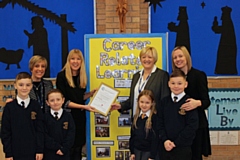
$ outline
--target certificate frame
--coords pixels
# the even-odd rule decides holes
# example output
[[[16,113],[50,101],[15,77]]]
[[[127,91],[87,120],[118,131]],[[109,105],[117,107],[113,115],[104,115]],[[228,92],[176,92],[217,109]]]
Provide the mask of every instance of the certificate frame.
[[[105,116],[107,116],[109,111],[111,107],[111,105],[116,99],[119,94],[119,91],[112,87],[102,82],[99,87],[97,91],[95,93],[93,97],[90,101],[88,105],[92,106],[93,107],[101,114]]]

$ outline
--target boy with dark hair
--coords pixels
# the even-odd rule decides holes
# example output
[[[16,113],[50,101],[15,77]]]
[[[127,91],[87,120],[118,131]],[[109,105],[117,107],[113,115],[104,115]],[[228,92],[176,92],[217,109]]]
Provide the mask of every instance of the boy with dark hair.
[[[161,158],[163,160],[191,160],[192,154],[191,149],[191,145],[195,136],[195,133],[198,127],[198,115],[197,110],[185,111],[180,107],[184,104],[189,97],[189,96],[185,94],[184,90],[187,86],[186,75],[180,70],[174,70],[170,76],[168,84],[172,94],[162,99],[160,105],[157,112],[158,116],[160,140],[161,146],[164,146],[160,152]]]
[[[24,72],[20,72],[16,77],[14,86],[17,91],[16,99],[11,102],[7,103],[4,109],[2,117],[1,135],[1,139],[3,144],[3,148],[5,155],[6,160],[42,160],[43,156],[44,137],[43,122],[43,114],[40,106],[38,102],[29,98],[29,93],[32,87],[32,82],[30,73]]]
[[[74,121],[71,114],[62,109],[62,106],[64,102],[64,98],[63,95],[59,89],[53,89],[48,92],[47,97],[46,103],[50,108],[50,112],[45,114],[44,116],[45,132],[45,141],[44,156],[44,160],[70,160],[70,150],[72,147],[74,143],[75,135],[75,126]]]

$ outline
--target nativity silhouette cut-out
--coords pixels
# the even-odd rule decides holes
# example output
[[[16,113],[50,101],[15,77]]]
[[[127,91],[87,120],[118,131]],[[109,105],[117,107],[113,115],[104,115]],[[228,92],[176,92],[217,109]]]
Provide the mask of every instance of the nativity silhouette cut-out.
[[[28,38],[28,42],[27,43],[29,48],[33,46],[33,55],[40,55],[46,58],[48,62],[48,66],[51,66],[50,65],[50,55],[47,30],[48,29],[44,28],[44,23],[43,18],[50,21],[51,22],[58,25],[62,28],[61,32],[62,38],[62,65],[66,64],[65,63],[68,52],[68,31],[69,31],[75,34],[76,30],[73,25],[73,22],[67,22],[66,19],[66,14],[63,14],[59,16],[51,11],[48,10],[39,6],[38,5],[27,0],[2,0],[0,3],[0,8],[4,9],[9,3],[10,5],[11,3],[13,10],[16,4],[17,4],[27,10],[37,15],[33,17],[32,16],[31,23],[33,31],[32,33],[28,33],[30,32],[26,30],[23,31]],[[6,70],[9,70],[11,64],[16,64],[18,69],[22,68],[21,67],[19,63],[22,60],[23,56],[24,50],[21,48],[17,50],[6,49],[5,47],[0,47],[0,62],[7,64]],[[50,77],[50,67],[47,68],[49,69],[47,69],[44,77]],[[3,56],[5,55],[10,55],[8,56]]]
[[[213,26],[212,24],[212,29],[215,34],[221,34],[220,40],[217,53],[217,60],[215,68],[215,74],[238,74],[236,61],[237,59],[237,48],[235,31],[233,22],[231,18],[231,16],[232,8],[231,8],[227,6],[222,8],[221,7],[222,13],[221,17],[222,25],[218,24],[217,16],[214,17]]]
[[[214,65],[215,62],[215,70],[214,66],[208,69],[211,69],[210,74],[219,75],[238,75],[237,64],[237,48],[236,33],[234,27],[234,23],[231,17],[232,9],[231,7],[223,5],[221,9],[222,13],[221,17],[219,19],[217,16],[213,17],[213,21],[212,24],[206,23],[206,26],[212,25],[212,27],[208,28],[209,32],[220,35],[220,38],[218,46],[216,49],[211,50],[212,55],[217,55],[215,56],[208,56],[212,58],[211,61]],[[192,15],[191,17],[190,25],[189,22],[187,9],[187,5],[183,6],[179,5],[179,10],[177,20],[179,21],[178,24],[170,19],[170,22],[168,22],[166,27],[160,27],[162,29],[153,28],[154,32],[164,32],[169,31],[177,34],[173,34],[173,37],[176,37],[174,46],[185,46],[188,50],[192,57],[194,53],[199,54],[195,51],[192,51],[191,44],[191,38],[195,43],[197,39],[201,40],[201,37],[193,37],[193,36],[193,32],[201,32],[201,30],[196,30],[191,32],[190,31],[192,24],[195,24],[194,28],[197,28],[195,23],[196,21]],[[165,7],[159,3],[165,0],[146,0],[143,2],[149,2],[149,6],[153,4],[153,12],[158,16],[151,16],[155,18],[150,20],[156,23],[157,20],[158,22],[157,26],[163,22],[165,26],[166,15],[163,14],[163,12],[156,13],[156,7],[158,4],[161,8]],[[199,5],[203,10],[207,5],[203,0]],[[203,37],[206,32],[202,32],[202,37]],[[214,38],[214,41],[210,41],[212,42],[218,40],[217,38]],[[202,14],[198,13],[201,17],[205,12]],[[156,18],[161,17],[160,21]],[[191,8],[190,14],[193,13]],[[164,22],[162,19],[164,16]],[[215,11],[217,14],[218,10]],[[204,43],[203,41],[199,43]],[[167,14],[171,12],[165,13]],[[163,3],[166,4],[170,3]],[[189,34],[192,33],[192,35]],[[172,16],[167,16],[170,17]],[[175,39],[170,39],[173,40]]]

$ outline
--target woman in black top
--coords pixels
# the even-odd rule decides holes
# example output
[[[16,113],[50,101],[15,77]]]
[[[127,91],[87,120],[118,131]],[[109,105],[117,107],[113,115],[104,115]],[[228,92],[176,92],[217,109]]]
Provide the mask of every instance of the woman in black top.
[[[75,124],[76,128],[75,141],[74,145],[70,154],[71,158],[71,160],[77,160],[81,159],[81,154],[82,148],[84,145],[86,141],[86,116],[85,112],[86,110],[91,111],[95,111],[93,107],[86,105],[85,104],[86,99],[93,95],[95,91],[96,90],[86,93],[87,79],[85,68],[85,65],[83,56],[81,51],[77,49],[74,49],[69,52],[66,63],[62,70],[58,73],[56,81],[56,85],[58,89],[62,92],[65,98],[64,108],[66,108],[71,111]]]
[[[181,108],[187,111],[193,110],[193,109],[197,108],[199,119],[199,127],[197,131],[196,132],[196,136],[193,142],[192,147],[192,160],[202,160],[202,155],[206,156],[211,155],[211,149],[209,131],[208,125],[208,121],[204,110],[207,109],[210,105],[210,101],[208,91],[207,77],[205,73],[192,67],[192,64],[190,55],[186,47],[182,46],[177,46],[172,52],[172,68],[173,70],[177,69],[177,68],[182,70],[185,74],[187,78],[188,85],[184,92],[192,98],[187,99],[185,104],[183,104]]]

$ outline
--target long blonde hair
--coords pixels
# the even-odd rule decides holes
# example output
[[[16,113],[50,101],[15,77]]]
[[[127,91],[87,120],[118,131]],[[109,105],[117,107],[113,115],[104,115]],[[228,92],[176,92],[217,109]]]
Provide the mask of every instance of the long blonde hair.
[[[137,104],[136,112],[134,116],[132,127],[135,128],[137,128],[137,121],[139,117],[141,110],[140,106],[139,105],[139,100],[142,96],[146,96],[150,98],[152,102],[152,105],[150,114],[146,122],[145,126],[145,130],[148,135],[150,129],[152,129],[152,124],[151,119],[152,121],[152,116],[154,113],[155,115],[157,111],[156,110],[154,96],[153,92],[150,90],[144,90],[141,92],[140,93],[137,100],[138,103]]]
[[[87,77],[86,73],[85,64],[82,52],[78,49],[72,49],[69,53],[67,59],[67,61],[65,65],[62,70],[65,70],[65,75],[69,85],[74,88],[75,86],[74,81],[73,83],[72,73],[70,65],[70,61],[74,54],[78,55],[80,57],[81,61],[81,65],[79,69],[79,87],[82,88],[86,88],[87,82]]]
[[[174,48],[172,52],[172,59],[171,57],[172,61],[172,69],[173,71],[177,69],[179,69],[175,66],[174,62],[173,57],[174,52],[179,49],[180,50],[182,51],[184,56],[185,56],[187,63],[188,71],[192,68],[192,64],[191,57],[189,52],[185,46],[178,46]]]

